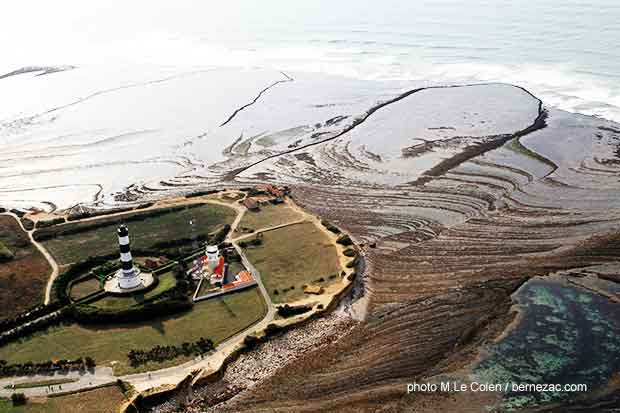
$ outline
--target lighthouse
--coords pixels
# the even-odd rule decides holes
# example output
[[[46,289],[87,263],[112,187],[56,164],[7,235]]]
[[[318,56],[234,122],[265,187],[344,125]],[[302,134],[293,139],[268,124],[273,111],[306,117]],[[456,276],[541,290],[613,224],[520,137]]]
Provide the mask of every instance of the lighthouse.
[[[212,272],[218,267],[219,261],[219,251],[217,246],[215,245],[209,245],[211,246],[207,246],[206,251],[207,263],[207,267],[210,272]]]
[[[128,229],[125,225],[121,225],[117,230],[120,253],[121,270],[118,279],[118,286],[122,289],[133,289],[142,285],[142,280],[139,275],[140,271],[134,267],[130,249],[129,233]]]

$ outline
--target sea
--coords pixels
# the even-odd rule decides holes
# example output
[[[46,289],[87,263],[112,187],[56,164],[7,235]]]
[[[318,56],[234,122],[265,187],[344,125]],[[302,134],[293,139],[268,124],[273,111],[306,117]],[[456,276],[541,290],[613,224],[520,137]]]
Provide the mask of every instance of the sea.
[[[526,87],[549,105],[566,110],[620,121],[620,3],[616,0],[429,0],[401,1],[337,0],[191,1],[104,1],[90,2],[62,0],[7,2],[0,13],[0,72],[5,73],[27,66],[126,67],[157,66],[181,70],[192,70],[209,67],[257,67],[291,71],[318,72],[362,79],[443,82],[508,82]]]
[[[583,1],[579,0],[469,0],[375,1],[361,0],[167,1],[145,0],[122,1],[30,0],[4,3],[0,9],[0,206],[54,210],[95,203],[100,206],[112,205],[134,186],[158,191],[175,177],[196,177],[196,182],[203,185],[220,171],[232,168],[225,151],[240,138],[267,133],[282,138],[310,133],[311,126],[344,116],[348,123],[379,102],[420,86],[502,82],[525,87],[550,107],[620,122],[620,3],[616,0]],[[241,108],[247,108],[228,125],[227,120]],[[260,98],[259,105],[247,106]]]

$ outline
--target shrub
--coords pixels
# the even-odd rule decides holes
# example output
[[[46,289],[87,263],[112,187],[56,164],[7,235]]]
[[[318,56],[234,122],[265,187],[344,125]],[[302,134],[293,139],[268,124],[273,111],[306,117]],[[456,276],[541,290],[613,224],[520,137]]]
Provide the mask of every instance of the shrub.
[[[213,190],[208,190],[196,191],[189,194],[185,195],[185,198],[190,198],[199,197],[216,193],[220,192],[220,190],[215,189]]]
[[[272,336],[281,332],[283,329],[282,327],[276,324],[272,323],[271,323],[269,324],[268,324],[265,330],[265,331],[266,336]]]
[[[352,248],[347,248],[343,251],[343,255],[349,257],[355,257],[357,254],[356,250]]]
[[[24,393],[13,393],[11,396],[11,399],[14,407],[15,406],[25,405],[27,401],[26,397]]]
[[[231,227],[229,224],[225,224],[219,229],[209,234],[208,239],[210,244],[219,244],[223,242],[230,231]]]
[[[64,360],[37,362],[38,363],[29,362],[14,364],[7,364],[5,360],[0,360],[0,376],[3,377],[17,376],[34,375],[47,374],[55,372],[61,372],[78,371],[83,372],[86,368],[85,361],[81,358],[73,360]]]
[[[23,226],[25,230],[29,231],[34,229],[35,225],[33,221],[31,219],[27,218],[21,218],[21,221]]]
[[[343,234],[339,236],[336,242],[344,246],[348,246],[353,245],[353,241],[351,240],[350,236],[346,234]]]
[[[334,225],[328,221],[322,219],[321,224],[331,232],[335,234],[340,234],[341,232],[341,230]]]
[[[317,309],[321,310],[324,309],[324,305],[322,304],[318,304],[317,307]]]
[[[277,312],[280,316],[285,318],[290,317],[297,315],[302,314],[311,310],[312,308],[309,306],[292,306],[285,304],[277,307]]]
[[[354,268],[357,264],[359,260],[357,256],[356,258],[355,258],[347,263],[346,266],[348,268]]]
[[[274,295],[279,295],[279,291],[276,289],[274,289],[273,292]]]
[[[130,350],[128,355],[131,365],[135,367],[142,364],[152,361],[160,362],[176,358],[180,356],[196,356],[204,354],[214,350],[215,346],[211,339],[201,338],[194,342],[185,342],[180,345],[168,345],[164,346],[158,345],[146,351],[142,350]]]
[[[6,262],[12,260],[14,257],[14,253],[5,245],[1,242],[0,243],[0,263],[2,262]]]
[[[20,218],[24,216],[26,213],[23,211],[16,209],[11,209],[10,212],[14,214]]]
[[[64,217],[58,217],[53,219],[45,220],[41,220],[36,222],[35,228],[44,228],[49,227],[60,224],[66,222]]]
[[[261,343],[261,339],[253,335],[247,335],[244,339],[244,344],[246,348],[250,350],[255,348]]]

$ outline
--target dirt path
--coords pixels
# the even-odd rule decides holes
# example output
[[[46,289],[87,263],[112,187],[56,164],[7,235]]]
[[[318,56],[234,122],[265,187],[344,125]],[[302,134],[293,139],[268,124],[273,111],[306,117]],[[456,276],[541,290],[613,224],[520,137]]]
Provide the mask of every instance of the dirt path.
[[[45,293],[44,304],[49,304],[51,295],[51,291],[53,283],[59,274],[59,268],[57,263],[50,253],[39,243],[33,238],[34,229],[32,230],[26,230],[18,216],[12,213],[7,213],[5,214],[14,217],[18,223],[20,227],[28,236],[30,241],[45,258],[49,264],[52,270],[49,276],[47,284]]]

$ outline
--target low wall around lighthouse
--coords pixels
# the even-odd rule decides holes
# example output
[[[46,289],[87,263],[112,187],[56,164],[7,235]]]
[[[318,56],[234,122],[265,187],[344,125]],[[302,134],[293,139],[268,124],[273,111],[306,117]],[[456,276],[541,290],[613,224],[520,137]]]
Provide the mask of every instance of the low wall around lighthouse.
[[[147,288],[154,283],[154,277],[152,273],[141,272],[140,269],[134,266],[131,251],[129,235],[129,230],[125,225],[121,225],[117,230],[121,267],[112,277],[105,282],[104,289],[109,292],[118,293],[133,293]]]

